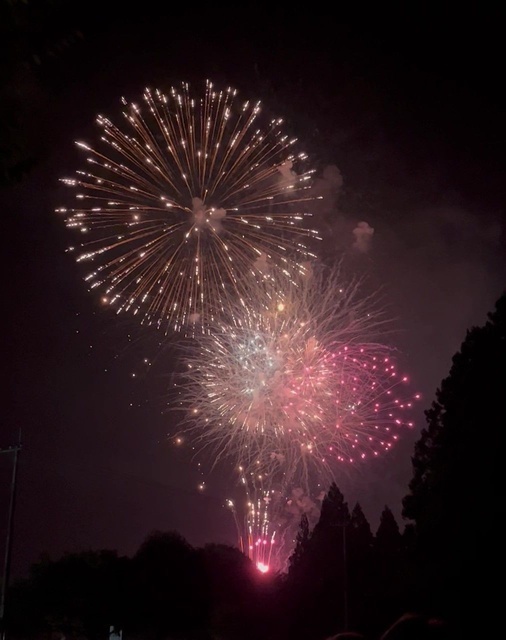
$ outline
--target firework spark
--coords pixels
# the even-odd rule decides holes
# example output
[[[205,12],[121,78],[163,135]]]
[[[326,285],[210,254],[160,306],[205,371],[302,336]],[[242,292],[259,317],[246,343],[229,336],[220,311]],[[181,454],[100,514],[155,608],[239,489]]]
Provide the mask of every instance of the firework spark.
[[[218,90],[208,81],[203,95],[193,96],[187,83],[165,95],[158,90],[145,89],[142,106],[125,103],[123,129],[101,114],[96,120],[103,133],[96,148],[78,141],[77,146],[88,154],[88,168],[77,172],[77,177],[62,181],[77,190],[78,207],[57,209],[65,216],[67,226],[79,231],[83,241],[71,248],[79,261],[91,262],[93,266],[85,278],[91,289],[101,290],[103,304],[139,315],[143,322],[172,330],[194,333],[196,327],[204,327],[227,308],[230,297],[249,303],[250,282],[270,277],[271,269],[291,278],[304,270],[303,263],[313,256],[305,244],[318,233],[306,227],[312,170],[308,169],[306,153],[297,150],[297,141],[284,132],[282,120],[266,117],[259,103],[237,102],[235,89]]]
[[[273,555],[278,531],[272,520],[272,510],[271,503],[275,495],[274,489],[264,487],[263,480],[261,475],[248,480],[242,467],[239,467],[241,485],[245,491],[246,502],[238,511],[234,501],[228,499],[227,504],[233,514],[238,536],[239,547],[243,553],[251,559],[260,572],[267,573],[273,566]]]
[[[413,426],[408,417],[412,403],[405,388],[409,380],[397,372],[391,348],[371,338],[382,328],[383,318],[372,299],[361,295],[358,282],[343,287],[340,275],[321,272],[298,279],[297,286],[292,284],[274,293],[264,287],[257,288],[258,301],[255,307],[232,313],[228,324],[224,322],[210,334],[198,338],[198,348],[188,353],[188,383],[181,385],[181,400],[191,423],[189,428],[204,447],[211,446],[213,459],[228,458],[242,467],[246,474],[255,474],[287,488],[297,486],[307,490],[315,476],[324,487],[334,480],[337,466],[377,456],[393,446],[404,426]]]
[[[299,527],[302,515],[306,516],[312,529],[319,517],[321,501],[326,493],[320,490],[314,499],[303,492],[300,488],[294,489],[287,495],[283,487],[272,482],[272,478],[252,473],[246,474],[243,467],[239,467],[240,488],[244,494],[243,498],[238,500],[227,499],[226,505],[232,513],[237,533],[239,549],[249,557],[260,572],[287,570],[288,562]]]

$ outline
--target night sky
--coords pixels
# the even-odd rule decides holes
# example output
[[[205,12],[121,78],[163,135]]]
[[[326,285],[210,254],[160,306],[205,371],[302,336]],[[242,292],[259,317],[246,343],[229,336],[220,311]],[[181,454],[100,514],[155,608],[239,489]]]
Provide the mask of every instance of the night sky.
[[[72,14],[49,2],[39,16],[28,13],[14,25],[7,23],[3,69],[10,73],[1,95],[18,113],[17,133],[31,164],[19,181],[0,188],[3,235],[3,271],[4,371],[0,448],[16,443],[19,428],[22,432],[12,574],[22,576],[44,551],[56,558],[66,551],[111,548],[130,555],[153,529],[178,530],[193,544],[236,541],[233,520],[223,503],[234,482],[225,468],[208,478],[208,490],[198,493],[199,473],[186,452],[175,449],[166,435],[178,428],[173,415],[164,412],[166,392],[177,364],[169,344],[155,357],[161,337],[155,330],[138,327],[133,319],[104,310],[82,281],[83,271],[65,251],[73,236],[53,210],[71,203],[72,193],[58,182],[82,165],[73,140],[95,140],[94,116],[99,112],[118,120],[121,96],[138,100],[145,86],[164,88],[185,80],[201,86],[207,77],[220,86],[234,85],[244,98],[260,99],[294,129],[322,179],[328,166],[338,167],[343,182],[314,224],[324,234],[319,253],[329,260],[342,254],[383,291],[397,330],[390,342],[399,349],[399,362],[423,397],[415,417],[417,425],[390,454],[337,480],[350,504],[359,499],[374,530],[386,503],[398,517],[411,474],[410,459],[428,407],[470,325],[483,323],[506,284],[504,186],[505,105],[502,97],[504,42],[500,29],[505,13],[481,10],[471,13],[416,10],[370,14],[365,7],[353,14],[321,5],[273,5],[266,9],[246,4],[230,9],[210,5],[199,11],[190,3],[162,13],[147,1],[127,13],[116,3],[75,2]],[[4,454],[0,460],[1,544],[3,548],[11,460]],[[362,252],[355,250],[353,230],[360,221],[375,229],[369,249]]]

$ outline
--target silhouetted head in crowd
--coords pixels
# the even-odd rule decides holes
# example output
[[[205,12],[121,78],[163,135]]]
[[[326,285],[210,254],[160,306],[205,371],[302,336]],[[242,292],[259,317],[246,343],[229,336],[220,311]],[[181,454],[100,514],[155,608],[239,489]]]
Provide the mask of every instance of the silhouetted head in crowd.
[[[380,640],[449,640],[450,636],[446,625],[439,619],[428,618],[417,614],[407,613],[402,616],[380,636]]]

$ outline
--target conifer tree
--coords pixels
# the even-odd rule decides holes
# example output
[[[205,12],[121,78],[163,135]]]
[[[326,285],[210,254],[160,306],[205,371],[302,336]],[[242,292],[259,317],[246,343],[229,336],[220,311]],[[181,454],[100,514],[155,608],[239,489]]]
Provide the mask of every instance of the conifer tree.
[[[293,573],[298,572],[299,569],[304,568],[305,560],[306,560],[310,542],[310,535],[309,522],[306,514],[303,514],[301,520],[298,533],[297,534],[295,547],[289,561],[289,573]]]
[[[435,400],[426,414],[427,425],[415,447],[412,479],[409,486],[410,492],[403,501],[403,515],[414,522],[421,592],[428,597],[425,606],[460,620],[472,615],[484,621],[502,608],[501,596],[494,584],[503,579],[505,567],[504,523],[506,486],[502,460],[506,442],[506,293],[499,299],[485,326],[469,329],[459,352],[454,357],[450,372],[437,391]]]
[[[347,532],[347,564],[348,586],[349,627],[369,635],[373,629],[369,624],[373,623],[371,612],[374,606],[372,584],[372,555],[374,539],[370,525],[359,503],[356,503],[352,511]]]

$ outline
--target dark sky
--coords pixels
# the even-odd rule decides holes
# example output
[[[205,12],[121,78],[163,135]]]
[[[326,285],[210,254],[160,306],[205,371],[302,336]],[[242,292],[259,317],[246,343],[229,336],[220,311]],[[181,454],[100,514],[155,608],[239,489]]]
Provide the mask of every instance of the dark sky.
[[[5,376],[0,447],[15,443],[19,427],[23,432],[13,553],[13,575],[22,575],[43,551],[56,557],[67,551],[94,548],[116,548],[122,553],[132,553],[152,529],[178,529],[192,544],[235,540],[233,522],[222,503],[232,482],[226,472],[210,478],[207,493],[197,493],[197,469],[166,440],[174,419],[163,413],[164,394],[175,366],[171,349],[164,350],[147,373],[143,358],[154,356],[160,336],[103,310],[81,280],[82,272],[64,251],[71,238],[53,209],[67,203],[70,195],[57,181],[77,169],[80,160],[72,141],[93,138],[95,113],[119,114],[121,96],[136,100],[145,86],[166,88],[182,80],[232,85],[245,97],[258,98],[285,118],[303,142],[321,178],[326,165],[338,166],[343,182],[331,209],[314,222],[323,232],[322,255],[329,257],[345,252],[359,270],[384,287],[398,331],[393,341],[423,401],[416,417],[417,425],[387,457],[342,479],[341,486],[349,503],[359,499],[374,529],[385,503],[398,515],[410,476],[410,457],[427,408],[469,326],[483,323],[505,286],[504,140],[505,112],[502,91],[504,42],[500,29],[506,16],[497,9],[450,12],[415,9],[369,13],[365,5],[353,13],[323,5],[237,5],[235,9],[188,4],[163,12],[147,1],[127,10],[117,3],[74,2],[72,12],[57,1],[13,7],[5,2],[2,109],[11,119],[2,127],[2,166],[26,167],[18,181],[6,182],[0,192],[4,247],[3,302]],[[353,230],[362,220],[375,229],[369,252],[353,254]],[[10,459],[0,458],[2,545],[7,506]]]

